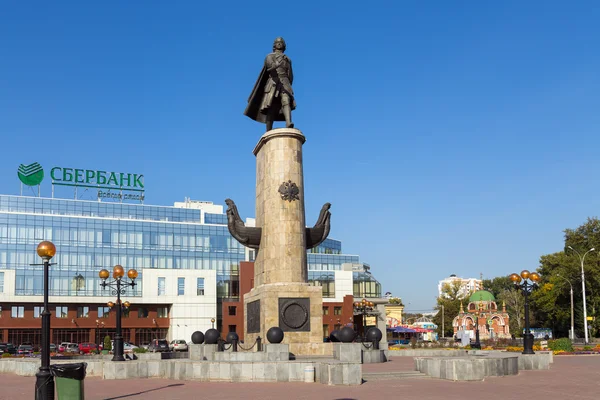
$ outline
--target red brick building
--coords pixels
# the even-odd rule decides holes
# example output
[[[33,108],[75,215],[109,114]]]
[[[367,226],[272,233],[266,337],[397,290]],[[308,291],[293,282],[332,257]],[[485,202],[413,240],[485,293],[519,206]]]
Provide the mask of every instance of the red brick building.
[[[63,342],[82,343],[99,343],[106,334],[114,338],[116,331],[116,311],[103,304],[86,305],[82,304],[56,304],[50,303],[49,307],[51,314],[51,343],[59,344]],[[29,304],[20,305],[4,303],[0,305],[0,330],[2,342],[8,342],[17,345],[29,342],[38,347],[41,343],[41,314],[43,307],[39,305]],[[153,339],[166,337],[170,322],[168,317],[169,313],[169,307],[165,305],[147,305],[139,306],[133,305],[123,313],[122,324],[122,329],[124,340],[138,345],[148,343]]]

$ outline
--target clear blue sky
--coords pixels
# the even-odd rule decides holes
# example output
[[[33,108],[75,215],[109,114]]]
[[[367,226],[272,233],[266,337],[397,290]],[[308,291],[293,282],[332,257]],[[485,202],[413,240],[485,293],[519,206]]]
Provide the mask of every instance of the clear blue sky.
[[[412,310],[432,309],[439,280],[449,275],[494,277],[537,266],[540,255],[562,250],[563,228],[575,227],[599,212],[598,168],[600,112],[600,9],[595,1],[561,2],[550,1],[456,2],[361,1],[241,2],[160,1],[44,2],[3,1],[0,6],[0,193],[18,194],[17,165],[37,161],[45,165],[145,173],[147,204],[169,205],[186,197],[223,203],[228,196],[235,200],[243,217],[254,216],[255,161],[252,150],[265,127],[242,115],[251,88],[276,35],[285,37],[293,63],[298,107],[293,119],[307,137],[304,154],[307,224],[313,224],[323,203],[332,202],[332,237],[342,240],[344,251],[368,262],[385,290],[402,297]],[[43,195],[49,196],[49,185],[43,187]]]

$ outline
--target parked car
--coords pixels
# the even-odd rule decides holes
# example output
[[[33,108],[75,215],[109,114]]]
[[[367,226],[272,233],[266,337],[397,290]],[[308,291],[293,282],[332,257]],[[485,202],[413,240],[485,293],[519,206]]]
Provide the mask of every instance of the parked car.
[[[58,350],[60,352],[65,352],[68,344],[70,343],[68,342],[64,342],[60,343]]]
[[[50,345],[50,351],[51,353],[55,353],[57,352],[57,348],[56,344],[52,343]]]
[[[170,350],[173,351],[186,351],[188,350],[188,346],[185,340],[172,340],[170,344]]]
[[[67,353],[78,353],[80,352],[79,345],[76,343],[68,343],[65,348],[64,352]]]
[[[131,353],[136,348],[138,348],[138,346],[128,342],[123,342],[123,351],[126,353]],[[115,345],[114,340],[111,340],[111,352],[114,352]],[[103,350],[103,344],[100,344],[99,349],[102,350]]]
[[[95,353],[97,349],[97,345],[94,343],[82,343],[78,345],[79,351],[79,353],[82,354],[86,354]]]
[[[2,354],[6,352],[13,355],[16,354],[17,354],[17,348],[14,344],[3,342],[5,343],[0,343],[0,354]]]
[[[150,344],[151,343],[148,342],[140,344],[140,346],[138,347],[148,350]]]
[[[29,355],[33,353],[33,346],[28,344],[23,344],[19,346],[17,352],[18,355]]]
[[[134,351],[134,349],[138,348],[139,347],[131,343],[125,342],[124,343],[124,352],[126,353],[130,353]]]
[[[161,339],[153,339],[148,348],[148,350],[154,353],[157,352],[168,352],[169,350],[169,344],[167,340]]]

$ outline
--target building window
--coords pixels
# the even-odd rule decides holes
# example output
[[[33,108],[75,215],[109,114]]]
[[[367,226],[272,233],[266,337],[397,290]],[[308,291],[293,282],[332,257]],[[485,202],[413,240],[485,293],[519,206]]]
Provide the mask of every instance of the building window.
[[[329,315],[329,307],[323,307],[323,315]]]
[[[197,295],[199,296],[203,296],[204,294],[204,278],[197,278]]]
[[[236,314],[236,308],[238,307],[234,306],[230,306],[229,305],[228,310],[230,316],[235,316]]]
[[[229,325],[229,332],[236,332],[236,325]]]
[[[335,324],[334,326],[334,330],[340,330],[342,329],[342,325],[340,324]]]
[[[68,307],[66,306],[57,306],[56,308],[56,312],[55,314],[56,318],[67,318],[68,316]]]
[[[138,318],[148,318],[148,309],[144,307],[140,307],[139,309],[138,307]]]
[[[14,318],[24,318],[24,306],[12,306],[11,309],[11,317]]]
[[[309,284],[316,286],[321,286],[323,291],[323,297],[327,297],[330,298],[335,297],[335,271],[324,271],[318,270],[316,271],[308,271],[308,280]]]
[[[334,315],[342,315],[342,307],[334,307]]]
[[[328,337],[330,335],[329,330],[329,325],[327,324],[323,324],[323,333],[324,337]]]
[[[178,280],[178,296],[183,296],[185,293],[185,278],[179,277]]]
[[[165,295],[166,290],[165,287],[166,286],[165,281],[165,277],[159,277],[158,280],[158,296],[162,296]]]
[[[99,307],[98,308],[98,318],[107,318],[109,317],[110,307],[105,306],[101,306]]]
[[[4,291],[4,272],[0,272],[0,293],[3,293]]]
[[[41,318],[41,314],[43,311],[43,307],[39,306],[34,306],[34,309],[33,314],[34,318]]]
[[[77,318],[88,318],[89,316],[89,307],[85,306],[79,306],[77,309]]]
[[[159,307],[157,310],[157,317],[160,318],[168,318],[168,307]]]

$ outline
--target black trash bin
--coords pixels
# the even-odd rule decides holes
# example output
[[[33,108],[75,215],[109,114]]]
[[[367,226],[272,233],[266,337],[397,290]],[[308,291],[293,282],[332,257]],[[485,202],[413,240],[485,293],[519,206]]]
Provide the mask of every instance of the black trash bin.
[[[54,364],[50,366],[51,372],[55,379],[57,396],[57,400],[84,400],[84,381],[86,374],[87,363],[73,363],[71,364]]]

